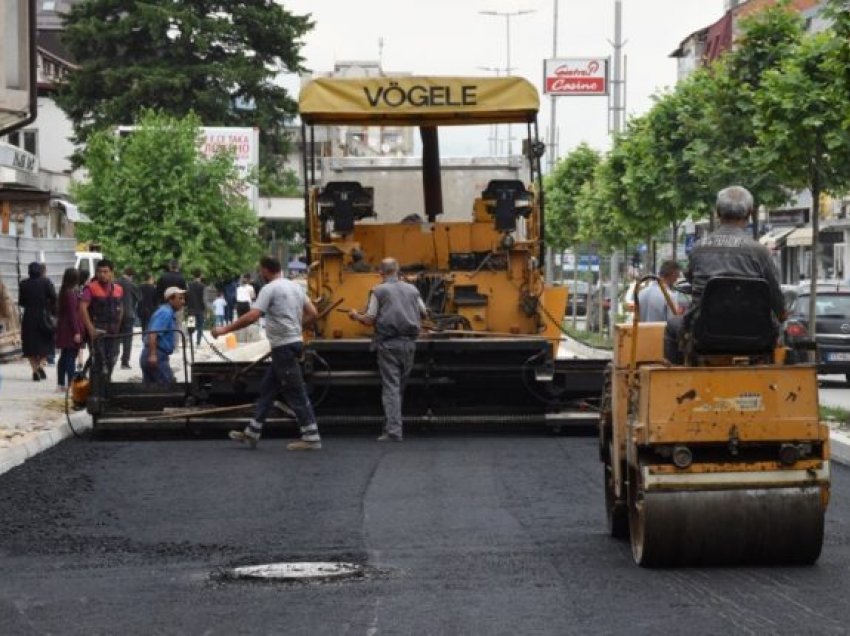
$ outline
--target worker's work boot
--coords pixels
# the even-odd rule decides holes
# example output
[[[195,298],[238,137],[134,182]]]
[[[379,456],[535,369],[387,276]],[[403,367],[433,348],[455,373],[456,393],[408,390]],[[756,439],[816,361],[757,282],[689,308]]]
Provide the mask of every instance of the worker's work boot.
[[[287,449],[293,451],[303,451],[320,450],[322,447],[321,441],[309,441],[301,439],[291,442],[287,444]]]
[[[230,430],[229,435],[230,439],[243,443],[247,443],[251,449],[255,449],[259,441],[261,433],[261,430],[249,425],[243,431],[235,430]]]
[[[376,441],[383,442],[402,442],[403,438],[398,435],[393,435],[385,432],[378,437]]]

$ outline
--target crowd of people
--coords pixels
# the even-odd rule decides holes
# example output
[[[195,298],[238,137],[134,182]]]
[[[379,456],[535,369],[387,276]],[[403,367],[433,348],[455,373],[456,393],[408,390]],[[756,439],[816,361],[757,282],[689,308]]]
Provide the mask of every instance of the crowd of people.
[[[94,275],[83,269],[68,268],[64,271],[58,294],[42,262],[29,263],[26,278],[20,282],[18,304],[21,315],[21,350],[30,365],[34,382],[47,380],[47,367],[56,364],[57,391],[65,391],[85,360],[85,352],[97,349],[110,373],[119,361],[122,369],[132,369],[133,333],[138,326],[145,333],[152,330],[179,330],[183,322],[184,307],[195,329],[196,347],[201,344],[205,327],[225,325],[233,321],[235,314],[249,310],[262,283],[247,275],[216,285],[207,284],[200,270],[194,270],[188,283],[177,260],[170,261],[157,279],[150,273],[137,274],[133,267],[126,267],[116,276],[114,264],[106,258],[96,263]],[[167,357],[174,349],[173,331],[171,337],[144,335],[139,363],[145,381],[167,383],[174,377],[167,370]],[[12,305],[3,288],[2,311],[11,312]],[[243,297],[247,299],[247,310],[237,302]],[[114,337],[98,339],[103,333]]]

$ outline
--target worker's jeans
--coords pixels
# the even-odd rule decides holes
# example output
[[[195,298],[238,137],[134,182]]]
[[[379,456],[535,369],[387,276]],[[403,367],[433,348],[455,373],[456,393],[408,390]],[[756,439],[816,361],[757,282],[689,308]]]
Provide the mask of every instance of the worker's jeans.
[[[272,361],[266,372],[261,385],[259,397],[255,407],[255,421],[260,424],[264,423],[275,398],[280,394],[294,413],[301,430],[302,438],[308,441],[319,441],[319,435],[314,412],[312,408],[303,378],[300,361],[303,351],[303,342],[290,343],[272,348]]]
[[[402,438],[402,408],[403,396],[406,382],[412,370],[416,346],[415,341],[401,338],[385,340],[376,344],[378,364],[382,381],[382,400],[385,419],[384,432],[398,438]]]
[[[169,363],[169,355],[159,351],[157,353],[157,365],[151,366],[148,360],[149,350],[147,347],[143,347],[139,361],[143,376],[143,382],[150,384],[170,385],[175,381],[174,376]]]

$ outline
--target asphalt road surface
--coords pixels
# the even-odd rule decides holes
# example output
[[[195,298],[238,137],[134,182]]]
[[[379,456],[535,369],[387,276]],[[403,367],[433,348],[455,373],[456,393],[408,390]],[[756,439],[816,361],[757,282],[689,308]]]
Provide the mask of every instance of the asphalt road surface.
[[[441,434],[411,436],[402,444],[381,445],[372,436],[328,435],[321,453],[286,453],[283,439],[264,440],[258,451],[242,450],[227,440],[105,441],[70,440],[0,477],[0,634],[594,634],[598,633],[779,634],[825,634],[850,632],[850,471],[836,465],[824,553],[815,567],[647,570],[634,566],[627,545],[606,536],[600,468],[593,438],[521,434]],[[345,561],[367,565],[365,577],[334,583],[248,583],[221,578],[222,568],[246,564],[302,560]]]

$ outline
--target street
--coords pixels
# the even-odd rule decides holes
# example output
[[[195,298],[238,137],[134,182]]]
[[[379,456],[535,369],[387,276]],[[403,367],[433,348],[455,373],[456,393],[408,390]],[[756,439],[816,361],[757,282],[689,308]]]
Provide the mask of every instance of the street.
[[[520,634],[656,633],[686,629],[690,633],[846,633],[846,599],[850,586],[850,471],[836,464],[823,554],[816,567],[648,570],[635,567],[627,544],[607,537],[604,518],[601,470],[593,437],[534,434],[466,434],[411,432],[404,444],[378,445],[373,434],[328,432],[321,453],[286,453],[283,439],[264,440],[253,453],[224,439],[102,440],[71,439],[0,477],[0,634],[182,633],[213,634]],[[253,583],[224,580],[216,574],[226,567],[270,561],[350,561],[366,566],[365,577],[330,583]]]

